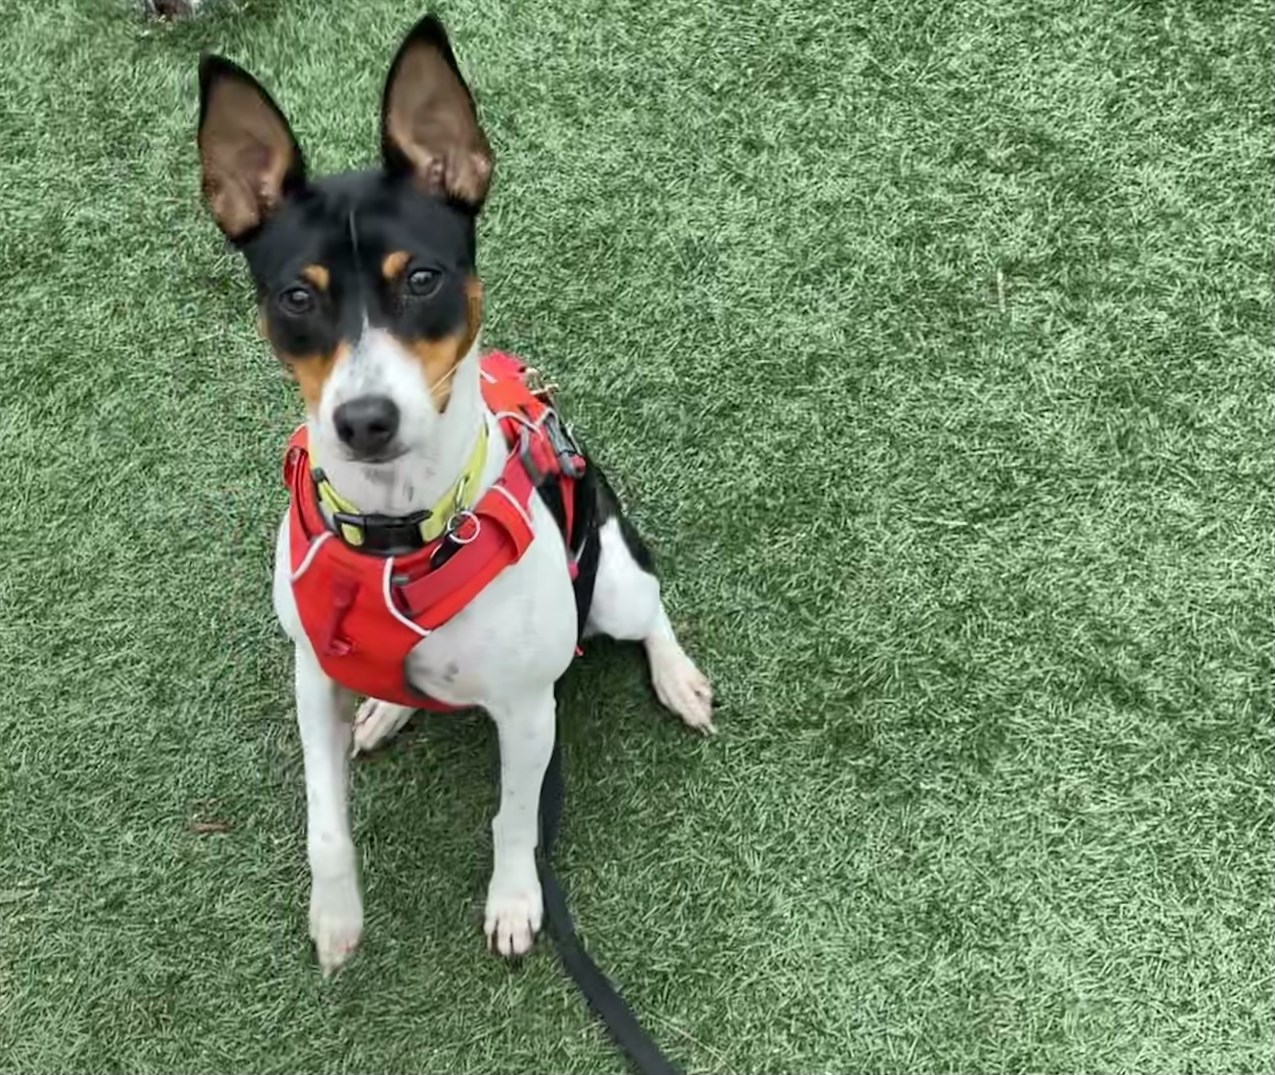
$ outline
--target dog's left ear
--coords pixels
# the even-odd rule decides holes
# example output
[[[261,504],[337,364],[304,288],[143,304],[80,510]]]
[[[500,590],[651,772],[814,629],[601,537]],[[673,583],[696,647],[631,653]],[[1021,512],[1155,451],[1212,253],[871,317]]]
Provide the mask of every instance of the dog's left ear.
[[[493,153],[478,121],[474,100],[462,77],[442,23],[433,15],[424,18],[408,33],[390,68],[382,99],[382,150],[384,167],[392,173],[409,174],[424,193],[450,198],[476,213],[481,208],[489,187],[493,168]]]

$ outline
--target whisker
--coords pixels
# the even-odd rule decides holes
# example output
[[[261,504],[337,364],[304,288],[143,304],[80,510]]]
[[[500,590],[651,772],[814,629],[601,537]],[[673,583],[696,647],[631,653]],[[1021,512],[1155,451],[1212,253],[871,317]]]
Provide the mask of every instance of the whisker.
[[[438,389],[445,385],[457,372],[460,364],[458,362],[428,387],[432,394]]]

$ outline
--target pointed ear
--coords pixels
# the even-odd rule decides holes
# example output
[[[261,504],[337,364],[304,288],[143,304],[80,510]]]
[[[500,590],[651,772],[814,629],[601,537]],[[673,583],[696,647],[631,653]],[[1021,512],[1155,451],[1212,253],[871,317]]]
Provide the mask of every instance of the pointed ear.
[[[488,192],[493,166],[493,153],[478,122],[474,100],[462,77],[441,22],[433,16],[426,16],[409,32],[392,63],[385,86],[382,103],[382,150],[385,169],[392,173],[409,174],[422,192],[453,199],[477,213]]]
[[[304,184],[304,160],[285,117],[269,95],[247,72],[222,57],[206,56],[200,62],[200,120],[198,134],[204,199],[222,231],[233,240],[242,239],[263,223],[284,197]]]

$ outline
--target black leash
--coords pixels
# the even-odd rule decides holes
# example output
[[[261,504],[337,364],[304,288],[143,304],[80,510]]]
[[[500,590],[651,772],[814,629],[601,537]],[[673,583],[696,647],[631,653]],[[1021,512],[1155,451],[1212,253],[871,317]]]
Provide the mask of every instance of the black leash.
[[[669,1059],[641,1026],[631,1008],[586,951],[577,934],[564,891],[552,866],[552,853],[563,811],[564,791],[562,750],[555,728],[555,743],[542,783],[539,808],[540,834],[537,863],[544,904],[545,924],[557,951],[561,964],[638,1075],[684,1075]],[[600,554],[597,484],[600,472],[588,461],[575,484],[573,533],[566,535],[568,547],[576,556],[578,571],[573,585],[580,629],[588,620]],[[555,481],[539,485],[540,494],[565,535],[566,519],[561,489]],[[568,448],[578,451],[569,435]]]
[[[543,780],[540,801],[540,843],[537,863],[543,894],[546,925],[564,968],[620,1049],[624,1052],[639,1075],[682,1075],[682,1071],[667,1058],[640,1024],[630,1007],[589,955],[577,935],[563,889],[552,866],[552,852],[562,813],[564,798],[563,764],[560,745],[556,736],[553,751]]]

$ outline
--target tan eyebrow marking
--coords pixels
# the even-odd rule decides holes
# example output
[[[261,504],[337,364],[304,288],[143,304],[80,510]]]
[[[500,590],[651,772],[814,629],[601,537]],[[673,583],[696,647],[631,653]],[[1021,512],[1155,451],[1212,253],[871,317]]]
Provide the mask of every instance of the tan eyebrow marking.
[[[406,251],[393,251],[382,260],[381,267],[383,276],[387,279],[392,279],[401,273],[410,259],[410,254]]]
[[[321,291],[326,291],[330,283],[330,271],[325,267],[318,264],[312,264],[304,267],[301,271],[300,276]]]

